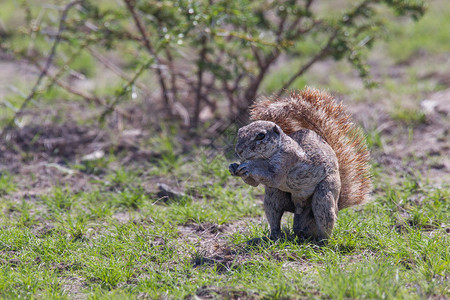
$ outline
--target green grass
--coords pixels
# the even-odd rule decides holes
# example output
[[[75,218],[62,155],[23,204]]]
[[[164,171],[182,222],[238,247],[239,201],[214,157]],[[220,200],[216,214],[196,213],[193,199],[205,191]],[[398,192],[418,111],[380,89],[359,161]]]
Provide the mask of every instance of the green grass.
[[[0,298],[119,298],[180,298],[196,295],[226,297],[234,296],[278,299],[291,298],[407,298],[448,297],[449,254],[448,235],[445,230],[449,215],[449,191],[445,188],[436,189],[412,177],[405,178],[397,185],[390,185],[388,179],[376,174],[376,193],[374,201],[362,207],[341,211],[333,237],[322,247],[289,238],[253,246],[245,245],[247,240],[268,235],[268,226],[262,215],[261,191],[242,184],[227,174],[227,161],[220,158],[208,161],[204,156],[185,158],[186,163],[174,172],[177,177],[186,181],[177,185],[194,192],[190,196],[177,200],[163,201],[147,191],[145,183],[153,177],[151,165],[129,168],[109,169],[94,181],[88,190],[73,192],[70,186],[56,186],[52,191],[30,199],[18,199],[14,196],[18,186],[13,175],[5,174],[1,176],[0,229]],[[214,228],[209,235],[195,229],[209,226]],[[285,217],[285,229],[292,227],[292,215]],[[191,170],[188,176],[183,174],[187,169]],[[221,239],[212,238],[220,233]]]
[[[389,55],[400,62],[408,60],[414,55],[422,51],[431,54],[444,54],[450,51],[450,22],[448,15],[450,12],[450,7],[445,2],[435,1],[429,1],[429,8],[427,13],[418,22],[408,21],[408,24],[390,23],[389,30],[393,33],[389,40],[388,46]]]
[[[4,171],[0,173],[0,196],[9,194],[10,193],[15,191],[16,189],[16,185],[12,179],[11,173]]]
[[[421,124],[425,123],[426,119],[426,115],[425,114],[422,110],[415,108],[404,107],[400,106],[396,106],[390,113],[391,117],[395,120],[400,122],[406,125],[414,125]]]

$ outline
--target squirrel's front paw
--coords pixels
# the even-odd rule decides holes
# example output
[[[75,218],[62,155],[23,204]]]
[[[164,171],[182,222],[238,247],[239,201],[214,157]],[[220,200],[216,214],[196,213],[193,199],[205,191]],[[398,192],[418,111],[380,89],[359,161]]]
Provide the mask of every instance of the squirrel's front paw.
[[[242,163],[242,164],[238,166],[235,172],[236,176],[242,177],[246,178],[245,177],[249,176],[249,164],[247,163]]]
[[[243,163],[240,165],[236,163],[233,163],[229,165],[229,170],[232,176],[245,177],[249,175],[248,169],[248,165],[247,163]]]
[[[229,172],[230,172],[232,176],[239,176],[236,173],[236,171],[239,166],[237,163],[233,163],[229,165]]]

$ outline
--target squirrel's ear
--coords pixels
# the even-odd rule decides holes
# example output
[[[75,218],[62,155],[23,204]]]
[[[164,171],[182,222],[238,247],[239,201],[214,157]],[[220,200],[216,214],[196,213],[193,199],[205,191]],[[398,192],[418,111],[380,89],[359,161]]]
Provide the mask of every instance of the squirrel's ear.
[[[277,125],[276,124],[273,128],[273,130],[276,134],[280,134],[280,131]]]

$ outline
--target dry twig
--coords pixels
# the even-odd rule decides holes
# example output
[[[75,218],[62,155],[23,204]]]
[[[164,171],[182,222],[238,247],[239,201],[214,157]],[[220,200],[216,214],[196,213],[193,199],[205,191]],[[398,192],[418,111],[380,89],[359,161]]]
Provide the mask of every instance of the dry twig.
[[[134,5],[133,0],[124,0],[127,7],[132,16],[136,26],[141,34],[143,41],[145,47],[149,53],[155,60],[158,65],[162,63],[159,57],[158,57],[151,44],[146,30],[144,25],[141,21],[135,9]],[[171,116],[171,102],[169,98],[168,92],[163,74],[160,68],[156,68],[158,79],[161,87],[162,97],[166,106],[167,111]]]

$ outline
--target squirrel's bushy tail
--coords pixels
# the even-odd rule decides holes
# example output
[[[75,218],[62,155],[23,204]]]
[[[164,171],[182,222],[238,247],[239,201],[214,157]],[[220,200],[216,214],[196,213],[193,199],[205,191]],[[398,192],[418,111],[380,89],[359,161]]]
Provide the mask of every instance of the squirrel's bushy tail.
[[[262,120],[271,121],[279,125],[287,135],[303,128],[312,130],[319,134],[332,148],[336,154],[338,160],[341,183],[341,190],[337,208],[341,209],[365,202],[368,198],[371,190],[371,185],[369,165],[369,152],[365,143],[363,133],[350,121],[350,115],[346,113],[341,103],[336,102],[332,96],[325,92],[307,87],[303,90],[291,93],[289,97],[262,99],[252,106],[250,112],[252,120]]]

